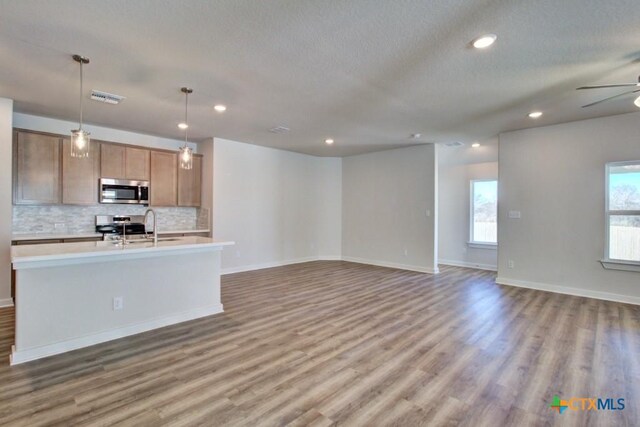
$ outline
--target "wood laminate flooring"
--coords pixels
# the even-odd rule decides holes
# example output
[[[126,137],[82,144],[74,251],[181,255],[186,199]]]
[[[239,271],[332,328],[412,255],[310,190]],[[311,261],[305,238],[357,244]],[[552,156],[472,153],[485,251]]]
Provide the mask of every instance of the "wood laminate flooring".
[[[8,356],[13,339],[13,309],[0,309],[0,425],[205,425],[256,426],[289,425],[402,426],[437,425],[499,426],[503,425],[638,426],[640,421],[640,307],[636,306],[496,285],[491,272],[445,266],[438,276],[337,261],[308,263],[223,276],[222,285],[224,313],[17,366],[8,367]],[[561,397],[600,397],[625,398],[626,408],[621,411],[570,411],[558,415],[549,406],[555,393]]]

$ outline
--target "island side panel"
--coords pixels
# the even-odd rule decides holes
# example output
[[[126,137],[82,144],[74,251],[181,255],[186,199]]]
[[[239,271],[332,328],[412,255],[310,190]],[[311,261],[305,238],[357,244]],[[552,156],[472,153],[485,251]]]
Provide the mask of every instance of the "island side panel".
[[[183,321],[221,312],[220,285],[220,250],[213,247],[212,251],[178,254],[141,259],[124,260],[17,270],[16,340],[12,363],[17,363],[67,351]],[[114,297],[122,297],[124,307],[120,310],[114,310],[113,301]]]

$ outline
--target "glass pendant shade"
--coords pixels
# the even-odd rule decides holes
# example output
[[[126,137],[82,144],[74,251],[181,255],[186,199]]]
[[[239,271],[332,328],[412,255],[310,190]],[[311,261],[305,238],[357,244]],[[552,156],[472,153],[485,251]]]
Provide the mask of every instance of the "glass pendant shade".
[[[185,95],[185,115],[184,122],[178,126],[185,131],[185,139],[184,146],[180,147],[179,156],[179,164],[181,169],[190,170],[193,166],[193,150],[187,145],[188,141],[188,97],[193,91],[193,89],[184,86],[181,90]]]
[[[88,158],[90,154],[90,134],[82,129],[83,117],[83,65],[90,62],[89,58],[79,55],[73,55],[72,57],[74,61],[78,62],[80,67],[80,79],[79,108],[80,112],[79,121],[79,127],[75,130],[71,130],[71,142],[70,153],[71,157],[80,158]]]
[[[90,133],[87,132],[81,129],[76,130],[71,130],[71,146],[70,153],[71,157],[80,158],[85,158],[89,157],[90,149]]]
[[[180,155],[179,153],[180,160],[180,168],[187,170],[192,169],[193,165],[193,151],[190,147],[186,146],[180,147]]]
[[[638,97],[634,102],[635,105],[639,108],[640,108],[640,97]]]

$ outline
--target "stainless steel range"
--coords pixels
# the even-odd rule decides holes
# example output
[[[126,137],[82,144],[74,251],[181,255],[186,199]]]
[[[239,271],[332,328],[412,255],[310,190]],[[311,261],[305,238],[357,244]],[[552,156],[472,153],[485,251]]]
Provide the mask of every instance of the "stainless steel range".
[[[145,239],[150,237],[154,233],[148,233],[146,229],[144,215],[117,216],[105,215],[98,215],[95,217],[96,227],[96,232],[103,234],[103,240],[108,241],[125,241],[128,239]]]

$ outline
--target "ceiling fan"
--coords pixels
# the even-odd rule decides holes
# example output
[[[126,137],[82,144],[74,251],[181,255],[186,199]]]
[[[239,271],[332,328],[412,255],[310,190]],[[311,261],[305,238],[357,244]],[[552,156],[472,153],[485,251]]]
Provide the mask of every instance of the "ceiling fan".
[[[608,97],[598,101],[582,106],[584,108],[592,106],[598,104],[620,97],[630,94],[640,92],[640,75],[638,78],[638,83],[619,84],[599,85],[589,86],[585,86],[577,88],[577,90],[594,89],[605,88],[628,87],[636,87],[636,89],[627,91],[613,96]],[[640,108],[640,95],[633,103]]]

